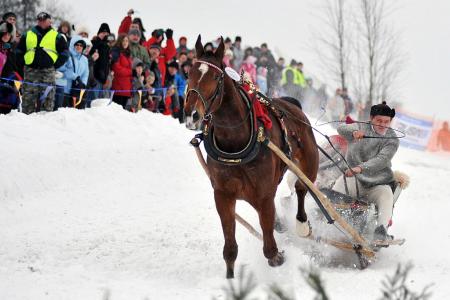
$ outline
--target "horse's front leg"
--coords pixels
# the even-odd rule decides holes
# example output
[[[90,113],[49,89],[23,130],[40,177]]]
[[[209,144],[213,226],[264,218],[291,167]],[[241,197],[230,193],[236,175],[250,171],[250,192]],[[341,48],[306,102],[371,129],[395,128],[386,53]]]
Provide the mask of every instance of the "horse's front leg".
[[[279,266],[283,264],[285,260],[284,255],[278,251],[277,245],[273,234],[275,219],[275,214],[274,195],[273,195],[262,200],[262,205],[258,211],[259,219],[263,234],[263,249],[264,255],[268,260],[269,265],[274,267]]]
[[[226,273],[226,278],[234,278],[234,264],[237,257],[238,251],[238,246],[236,242],[235,235],[236,222],[235,221],[235,211],[236,199],[218,191],[214,191],[214,195],[216,204],[216,208],[220,217],[225,241],[223,249],[223,257],[226,263],[227,270]]]

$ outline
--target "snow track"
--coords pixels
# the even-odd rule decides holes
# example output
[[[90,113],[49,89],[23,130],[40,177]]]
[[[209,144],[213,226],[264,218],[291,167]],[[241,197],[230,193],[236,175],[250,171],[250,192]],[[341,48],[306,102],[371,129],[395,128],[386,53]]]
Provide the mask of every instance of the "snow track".
[[[2,142],[0,168],[0,299],[101,299],[105,291],[109,291],[112,299],[211,299],[213,295],[223,300],[221,288],[227,284],[222,256],[223,237],[209,182],[196,160],[194,151],[188,143],[193,135],[174,119],[146,112],[131,114],[114,105],[78,111],[66,108],[54,113],[26,115],[15,113],[0,116],[0,138]],[[401,148],[394,161],[394,167],[411,175],[411,186],[402,195],[395,210],[393,234],[408,239],[404,246],[382,250],[377,261],[366,271],[358,271],[350,266],[321,268],[327,289],[334,299],[377,299],[384,274],[392,274],[398,262],[412,261],[415,266],[410,278],[412,288],[417,290],[434,281],[434,299],[444,299],[450,292],[447,282],[450,277],[450,238],[447,221],[450,208],[448,181],[450,174],[450,159],[442,154],[431,154]],[[280,248],[286,251],[287,262],[283,266],[273,269],[268,266],[260,243],[238,224],[237,237],[239,248],[236,270],[245,264],[262,285],[277,282],[303,300],[312,296],[297,268],[312,263],[308,251],[311,242],[297,239],[292,235],[295,204],[278,205],[288,219],[289,232],[284,235],[275,234]],[[245,203],[239,202],[237,211],[259,230],[256,212]],[[289,193],[286,185],[281,184],[278,198]],[[309,198],[309,207],[315,206]]]

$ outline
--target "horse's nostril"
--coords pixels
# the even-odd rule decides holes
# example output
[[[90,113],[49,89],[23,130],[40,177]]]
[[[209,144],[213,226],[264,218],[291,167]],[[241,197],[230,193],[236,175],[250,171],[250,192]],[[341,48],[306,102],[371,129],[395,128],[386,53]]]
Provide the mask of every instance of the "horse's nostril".
[[[200,116],[197,111],[195,111],[192,116],[193,117],[193,121],[196,122],[200,119]]]

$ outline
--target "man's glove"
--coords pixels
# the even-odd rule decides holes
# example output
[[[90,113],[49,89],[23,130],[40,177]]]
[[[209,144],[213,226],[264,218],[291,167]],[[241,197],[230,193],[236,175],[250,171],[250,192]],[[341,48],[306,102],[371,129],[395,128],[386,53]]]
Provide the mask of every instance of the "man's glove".
[[[172,39],[173,35],[173,30],[169,28],[165,30],[165,32],[167,39]]]

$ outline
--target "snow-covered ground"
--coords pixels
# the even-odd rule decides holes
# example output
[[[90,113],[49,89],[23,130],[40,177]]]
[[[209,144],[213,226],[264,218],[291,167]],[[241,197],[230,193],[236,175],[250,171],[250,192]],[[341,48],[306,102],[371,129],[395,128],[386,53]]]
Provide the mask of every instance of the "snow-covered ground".
[[[0,116],[0,289],[0,299],[101,299],[108,292],[112,299],[225,299],[222,287],[227,285],[222,254],[223,238],[212,195],[212,189],[188,142],[194,136],[174,119],[144,111],[137,114],[129,113],[114,105],[83,110],[63,109],[55,113],[26,115],[15,113]],[[409,173],[412,184],[402,195],[395,209],[394,225],[390,233],[408,240],[403,246],[383,249],[371,267],[361,272],[348,264],[341,266],[320,266],[327,290],[333,299],[376,299],[381,296],[379,289],[386,274],[393,274],[397,263],[412,262],[415,267],[409,277],[409,286],[416,291],[433,282],[434,299],[446,299],[450,293],[450,246],[450,235],[447,222],[450,211],[449,190],[450,158],[440,153],[431,154],[401,148],[394,160],[394,168]],[[279,268],[270,268],[262,252],[262,244],[237,224],[238,257],[235,271],[244,266],[264,285],[276,282],[299,299],[310,299],[313,295],[297,269],[314,263],[310,256],[311,242],[297,239],[292,233],[294,212],[290,203],[279,205],[289,220],[290,232],[275,235],[280,249],[285,250],[287,262]],[[259,230],[256,213],[244,202],[240,202],[236,210]],[[281,183],[277,199],[288,194],[286,184]],[[314,206],[312,199],[308,198],[310,208]]]

